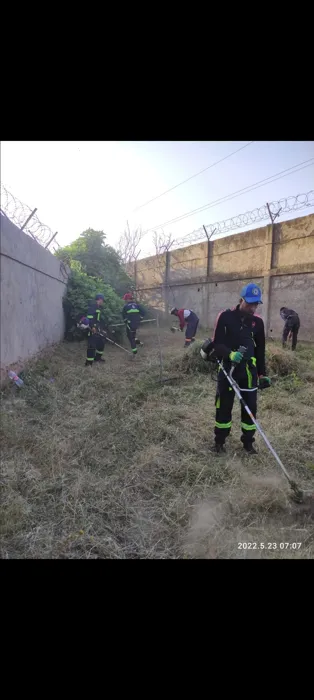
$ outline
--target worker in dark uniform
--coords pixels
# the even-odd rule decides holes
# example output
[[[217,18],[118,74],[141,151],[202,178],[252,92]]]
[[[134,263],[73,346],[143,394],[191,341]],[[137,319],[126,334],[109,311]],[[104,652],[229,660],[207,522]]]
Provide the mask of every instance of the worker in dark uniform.
[[[103,354],[105,342],[105,338],[100,333],[100,321],[101,307],[104,302],[104,298],[103,294],[97,294],[94,301],[90,303],[88,309],[86,317],[89,325],[88,337],[87,354],[85,365],[86,366],[92,367],[95,361],[102,362],[106,362],[103,358]],[[102,333],[106,333],[103,330]]]
[[[179,327],[182,333],[186,324],[185,342],[184,347],[189,347],[195,340],[199,319],[196,314],[192,310],[183,308],[179,309],[178,310],[176,307],[172,308],[170,313],[178,317],[179,321]]]
[[[126,325],[126,331],[128,339],[130,343],[133,355],[137,355],[137,346],[143,347],[143,343],[137,338],[137,331],[143,318],[145,314],[145,311],[141,305],[135,302],[132,293],[127,293],[123,296],[123,300],[126,302],[123,308],[122,313],[123,319]]]
[[[293,310],[283,306],[280,310],[280,314],[281,318],[285,321],[282,337],[282,344],[285,349],[288,337],[292,337],[292,348],[293,352],[296,348],[297,342],[297,338],[300,326],[300,319],[297,313]]]
[[[229,373],[233,364],[235,368],[233,376],[239,387],[245,401],[255,418],[257,410],[257,388],[267,388],[270,384],[270,379],[266,376],[265,359],[265,338],[264,323],[261,317],[255,314],[258,305],[262,303],[260,287],[253,283],[249,283],[242,289],[240,303],[233,309],[229,309],[221,312],[217,319],[211,346],[205,340],[203,356],[214,350],[218,359],[222,362],[225,370]],[[218,374],[218,380],[216,397],[215,448],[217,453],[224,451],[225,441],[230,432],[232,423],[232,411],[235,393],[221,370]],[[241,421],[242,433],[241,440],[247,453],[256,454],[254,446],[254,435],[256,428],[253,422],[241,405]],[[238,351],[241,346],[247,348],[243,353]]]

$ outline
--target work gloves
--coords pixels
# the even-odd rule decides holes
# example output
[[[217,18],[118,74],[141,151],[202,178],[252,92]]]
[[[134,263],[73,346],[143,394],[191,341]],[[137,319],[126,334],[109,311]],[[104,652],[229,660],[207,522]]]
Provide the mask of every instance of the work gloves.
[[[230,359],[232,363],[239,364],[243,359],[243,355],[241,352],[237,351],[231,351],[229,355],[229,359]]]
[[[269,377],[264,376],[260,376],[259,379],[258,385],[261,390],[265,389],[270,387],[271,383],[271,381]]]
[[[97,334],[101,336],[101,337],[105,337],[107,336],[107,332],[105,330],[101,329],[99,325],[94,325],[91,329],[91,333],[93,334]]]

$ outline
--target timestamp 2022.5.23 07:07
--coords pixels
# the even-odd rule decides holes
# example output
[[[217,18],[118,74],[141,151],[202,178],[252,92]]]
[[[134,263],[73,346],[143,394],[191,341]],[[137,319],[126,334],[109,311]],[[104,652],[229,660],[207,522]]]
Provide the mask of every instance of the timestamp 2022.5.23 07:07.
[[[277,542],[279,543],[273,542],[238,542],[237,548],[240,550],[297,550],[301,548],[302,544],[301,542]]]

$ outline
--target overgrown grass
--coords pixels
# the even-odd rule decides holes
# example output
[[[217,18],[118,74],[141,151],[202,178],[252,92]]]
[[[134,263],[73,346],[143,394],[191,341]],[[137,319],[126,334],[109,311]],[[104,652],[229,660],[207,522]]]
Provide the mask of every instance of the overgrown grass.
[[[214,422],[214,397],[216,387],[199,355],[198,347],[183,351],[181,336],[162,329],[163,379],[172,378],[173,382],[159,383],[159,355],[156,329],[144,329],[141,335],[146,345],[134,362],[116,348],[106,348],[106,364],[84,368],[85,344],[64,344],[25,370],[23,389],[7,384],[2,390],[1,445],[2,503],[1,516],[1,558],[212,558],[275,557],[312,558],[314,553],[314,524],[311,511],[306,505],[296,506],[289,501],[290,489],[270,453],[258,437],[259,455],[251,459],[243,458],[240,440],[240,413],[237,403],[234,409],[234,427],[225,457],[217,457],[212,450]],[[300,343],[296,354],[272,344],[267,349],[269,373],[275,375],[273,388],[259,394],[259,418],[271,442],[291,474],[305,490],[314,491],[314,462],[313,449],[314,349]],[[265,549],[239,549],[238,542],[265,543]],[[299,550],[280,549],[280,542],[302,542]],[[277,543],[277,549],[268,548],[268,543]]]

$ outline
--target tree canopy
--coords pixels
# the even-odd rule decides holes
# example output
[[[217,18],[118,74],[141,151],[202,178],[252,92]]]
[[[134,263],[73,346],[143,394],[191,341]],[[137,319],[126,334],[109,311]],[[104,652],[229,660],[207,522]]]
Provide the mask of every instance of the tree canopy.
[[[90,228],[85,231],[74,241],[69,245],[59,249],[55,255],[69,265],[73,261],[77,261],[81,264],[81,268],[88,276],[97,278],[101,280],[106,284],[111,286],[118,295],[121,296],[132,288],[132,281],[123,268],[121,259],[118,252],[111,246],[105,243],[106,235],[103,231],[97,231]]]
[[[69,245],[60,249],[54,254],[71,268],[71,274],[68,281],[67,290],[63,302],[66,318],[66,337],[74,339],[81,336],[81,332],[77,330],[76,325],[79,317],[86,315],[89,302],[99,293],[104,293],[104,304],[101,308],[101,321],[107,326],[117,320],[121,320],[121,311],[123,304],[122,295],[133,287],[131,279],[124,270],[120,256],[113,248],[105,243],[106,236],[104,232],[88,229]]]
[[[102,279],[89,276],[80,269],[80,263],[76,261],[71,261],[71,274],[68,281],[67,290],[63,300],[63,304],[66,316],[66,333],[76,328],[76,324],[82,316],[86,315],[88,308],[89,302],[92,301],[97,293],[102,293],[104,296],[104,304],[101,308],[101,315],[100,319],[106,327],[117,320],[121,320],[121,311],[123,303],[121,299],[115,292],[110,285],[105,284]],[[79,331],[75,334],[80,336]]]

